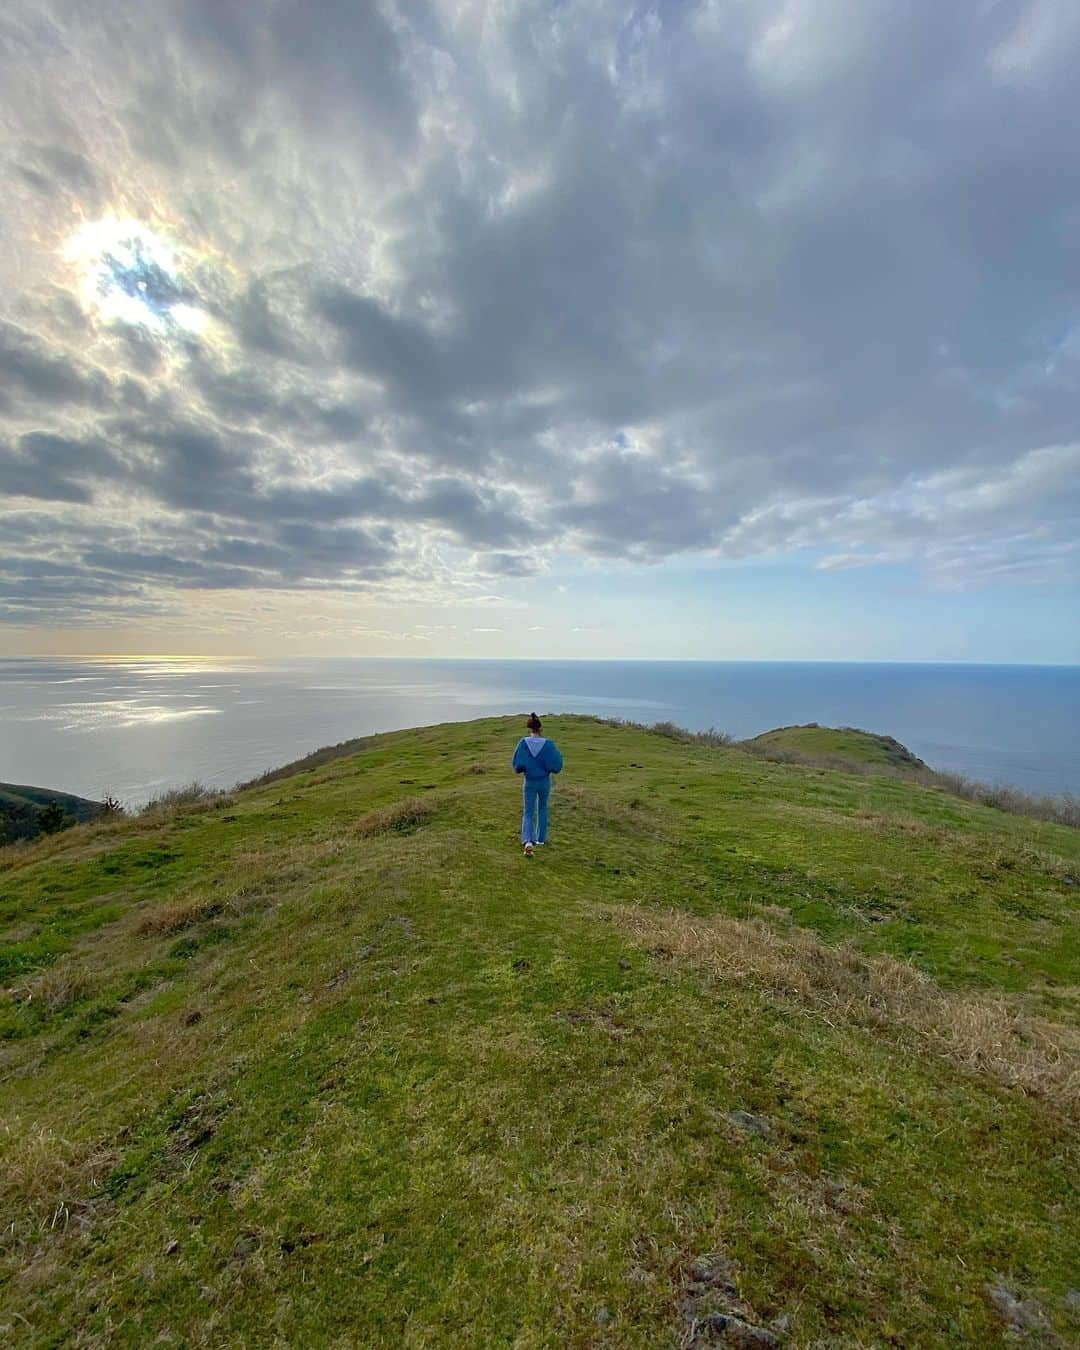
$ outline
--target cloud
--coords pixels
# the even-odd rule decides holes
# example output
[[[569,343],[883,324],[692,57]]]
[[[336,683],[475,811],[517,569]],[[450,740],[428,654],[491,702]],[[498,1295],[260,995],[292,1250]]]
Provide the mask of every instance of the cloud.
[[[131,604],[168,606],[191,589],[359,588],[388,597],[532,576],[552,559],[625,559],[643,566],[684,552],[739,558],[798,551],[824,568],[905,564],[948,586],[1076,577],[1075,409],[1080,377],[1074,246],[1080,207],[1075,136],[1080,90],[1063,55],[1077,31],[1073,8],[1055,0],[946,6],[804,0],[685,4],[358,5],[341,0],[105,0],[91,7],[14,0],[0,18],[0,102],[15,133],[3,157],[7,227],[0,267],[0,522],[8,606],[70,616]],[[176,247],[177,275],[153,272],[153,303],[199,311],[198,330],[105,321],[64,245],[88,220],[136,219]],[[118,278],[136,303],[147,274],[129,269]]]
[[[0,396],[10,408],[21,399],[37,404],[87,406],[100,409],[108,404],[111,383],[99,369],[91,368],[12,323],[0,320]]]
[[[533,576],[540,570],[536,557],[526,553],[496,552],[486,553],[480,552],[472,554],[469,560],[469,565],[479,576],[496,577],[524,577]]]

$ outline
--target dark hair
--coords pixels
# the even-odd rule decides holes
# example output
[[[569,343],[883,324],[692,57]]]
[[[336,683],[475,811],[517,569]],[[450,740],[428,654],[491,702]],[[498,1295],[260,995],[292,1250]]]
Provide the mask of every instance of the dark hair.
[[[534,734],[539,734],[542,726],[540,719],[534,711],[527,720],[526,725]]]

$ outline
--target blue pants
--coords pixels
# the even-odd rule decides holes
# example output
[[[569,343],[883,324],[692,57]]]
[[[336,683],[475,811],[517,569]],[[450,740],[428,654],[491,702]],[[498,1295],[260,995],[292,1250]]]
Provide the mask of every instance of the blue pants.
[[[542,843],[546,841],[548,822],[548,803],[551,787],[551,778],[530,781],[526,777],[523,783],[523,814],[521,834],[522,843]]]

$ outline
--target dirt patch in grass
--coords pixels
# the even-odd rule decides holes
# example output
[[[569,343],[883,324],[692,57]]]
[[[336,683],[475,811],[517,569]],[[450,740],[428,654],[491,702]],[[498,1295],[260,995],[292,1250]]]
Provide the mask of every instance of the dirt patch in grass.
[[[587,1027],[599,1030],[615,1037],[623,1037],[638,1034],[640,1029],[634,1026],[623,1012],[615,1005],[602,1004],[597,1006],[586,1006],[556,1011],[554,1015],[555,1019],[567,1025]]]
[[[923,1045],[971,1071],[990,1075],[1010,1087],[1042,1099],[1071,1120],[1080,1120],[1080,1034],[1075,1029],[1026,1015],[1000,996],[951,994],[912,965],[888,956],[865,957],[847,946],[828,946],[804,930],[781,935],[759,921],[715,916],[703,920],[679,911],[661,913],[620,909],[611,912],[615,923],[646,948],[669,959],[683,959],[723,979],[749,982],[788,1002],[794,1002],[832,1022],[838,1017],[859,1025],[915,1037]]]
[[[410,833],[429,821],[435,813],[436,803],[428,799],[409,797],[389,806],[370,811],[357,822],[354,828],[356,833],[364,837],[368,837],[389,833]]]
[[[176,1113],[168,1125],[169,1140],[169,1152],[176,1156],[182,1156],[197,1151],[214,1137],[221,1121],[231,1107],[231,1102],[220,1095],[204,1093]]]
[[[684,1273],[679,1309],[685,1325],[679,1344],[689,1350],[716,1345],[744,1347],[780,1347],[782,1336],[758,1322],[754,1310],[740,1295],[737,1271],[734,1263],[721,1253],[710,1253],[691,1260]],[[780,1330],[786,1330],[787,1320],[781,1319]]]
[[[380,924],[372,936],[371,941],[363,946],[358,953],[358,960],[366,960],[375,954],[386,940],[398,937],[410,943],[416,936],[415,926],[410,918],[404,915],[396,915],[387,919]],[[352,973],[346,970],[346,976]]]

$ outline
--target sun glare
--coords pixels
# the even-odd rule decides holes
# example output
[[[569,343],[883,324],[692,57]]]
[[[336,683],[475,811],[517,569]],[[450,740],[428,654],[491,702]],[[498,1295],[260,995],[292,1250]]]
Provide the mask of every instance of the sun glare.
[[[66,245],[65,257],[79,269],[81,294],[85,307],[107,322],[117,322],[140,327],[163,336],[179,331],[198,334],[206,328],[209,316],[196,304],[193,291],[183,279],[181,252],[159,234],[135,220],[111,217],[84,224]]]

